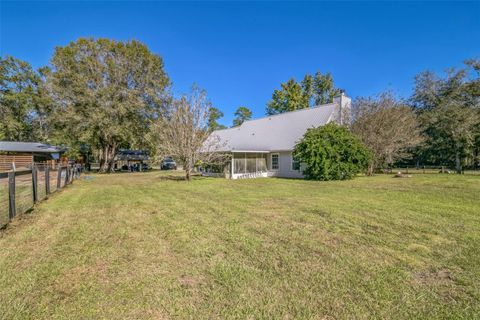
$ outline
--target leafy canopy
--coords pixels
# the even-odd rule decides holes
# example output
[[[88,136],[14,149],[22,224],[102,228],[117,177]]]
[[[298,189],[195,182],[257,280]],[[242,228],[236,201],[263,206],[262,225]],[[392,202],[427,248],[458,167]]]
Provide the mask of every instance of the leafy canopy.
[[[357,137],[350,132],[347,128],[334,123],[331,123],[317,128],[309,129],[294,149],[294,157],[302,163],[306,164],[306,168],[303,173],[307,179],[318,180],[343,180],[352,178],[358,173],[367,168],[371,158],[371,153],[361,142]]]
[[[465,69],[449,69],[445,76],[441,77],[431,72],[423,72],[416,76],[414,92],[411,101],[417,109],[424,133],[427,138],[427,142],[424,147],[419,150],[418,155],[422,161],[435,163],[455,165],[457,172],[461,173],[463,165],[468,163],[471,165],[480,162],[480,60],[467,60]]]
[[[39,101],[38,88],[40,80],[39,74],[33,70],[28,63],[12,57],[8,56],[0,59],[0,139],[20,141],[25,141],[34,140],[35,115]]]
[[[82,38],[64,47],[57,47],[51,61],[52,67],[47,76],[51,97],[55,102],[52,114],[57,130],[69,144],[87,144],[98,152],[103,171],[113,170],[113,159],[119,147],[148,147],[145,137],[149,134],[154,120],[162,116],[166,98],[166,92],[169,82],[161,57],[150,52],[146,46],[138,41],[118,42],[107,39]]]
[[[329,103],[333,101],[333,97],[341,92],[341,90],[336,88],[335,87],[333,79],[330,73],[323,74],[320,72],[316,72],[314,76],[307,74],[300,83],[296,82],[293,78],[281,84],[281,89],[274,90],[271,101],[268,103],[266,111],[267,115],[270,115],[302,109],[308,108],[312,106]]]
[[[244,106],[241,106],[235,111],[234,115],[235,117],[233,121],[233,126],[240,126],[243,122],[251,119],[252,117],[252,111],[248,108]]]
[[[224,115],[222,111],[215,107],[211,107],[209,108],[208,121],[208,130],[212,131],[220,129],[224,129],[227,128],[223,125],[218,123],[218,119],[222,118]]]

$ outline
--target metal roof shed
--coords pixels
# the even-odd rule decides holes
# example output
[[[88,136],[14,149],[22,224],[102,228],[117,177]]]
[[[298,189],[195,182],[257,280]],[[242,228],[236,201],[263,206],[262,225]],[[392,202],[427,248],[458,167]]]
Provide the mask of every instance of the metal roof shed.
[[[12,164],[15,163],[15,167],[28,167],[34,162],[43,162],[49,160],[58,160],[61,154],[66,151],[64,148],[36,142],[0,141],[0,170],[8,170],[12,169]]]

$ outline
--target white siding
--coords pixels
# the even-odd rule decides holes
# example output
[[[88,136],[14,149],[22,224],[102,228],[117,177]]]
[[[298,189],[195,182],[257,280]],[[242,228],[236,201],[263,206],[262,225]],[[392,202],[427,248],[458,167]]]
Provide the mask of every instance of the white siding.
[[[276,176],[280,177],[291,178],[303,178],[303,174],[300,171],[296,170],[292,170],[292,152],[279,152],[279,168],[278,172]]]

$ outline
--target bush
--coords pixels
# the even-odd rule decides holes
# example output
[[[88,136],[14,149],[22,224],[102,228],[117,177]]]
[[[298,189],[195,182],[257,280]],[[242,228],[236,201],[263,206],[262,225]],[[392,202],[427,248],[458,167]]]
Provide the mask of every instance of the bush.
[[[359,172],[367,168],[371,158],[371,152],[362,144],[360,140],[347,129],[334,123],[331,123],[324,126],[307,130],[303,138],[296,146],[294,152],[294,157],[307,165],[306,170],[304,170],[304,174],[307,179],[320,180],[338,180],[351,179]]]

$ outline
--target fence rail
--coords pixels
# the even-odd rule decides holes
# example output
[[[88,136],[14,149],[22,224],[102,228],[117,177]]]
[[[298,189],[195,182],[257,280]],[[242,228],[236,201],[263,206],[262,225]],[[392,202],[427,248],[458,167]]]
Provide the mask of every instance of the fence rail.
[[[424,174],[447,173],[456,173],[455,169],[450,167],[444,166],[430,166],[424,165],[426,166],[398,166],[390,168],[377,168],[375,171],[378,173],[385,173],[387,174],[400,172],[404,174],[415,174],[420,173]],[[466,169],[462,169],[462,174],[467,174],[480,175],[480,168],[468,168]]]
[[[4,227],[16,216],[24,213],[32,209],[34,204],[46,199],[49,195],[72,183],[75,179],[79,179],[83,169],[82,167],[77,165],[63,166],[59,166],[56,168],[52,168],[44,164],[34,164],[31,169],[19,171],[0,172],[0,228]]]

